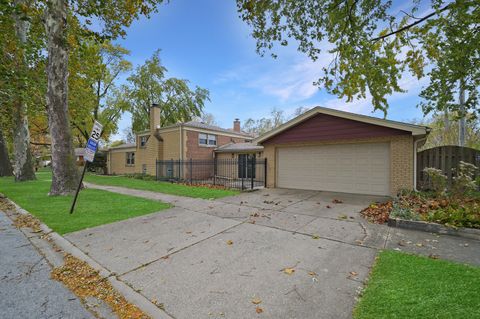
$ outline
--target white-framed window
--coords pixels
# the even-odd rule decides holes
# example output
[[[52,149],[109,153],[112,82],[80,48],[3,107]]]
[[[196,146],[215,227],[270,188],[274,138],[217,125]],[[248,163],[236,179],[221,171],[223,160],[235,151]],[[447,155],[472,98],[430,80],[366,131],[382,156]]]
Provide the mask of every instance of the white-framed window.
[[[217,136],[212,134],[199,133],[199,145],[212,146],[216,146],[217,144]]]
[[[199,144],[202,145],[207,145],[208,141],[208,139],[207,141],[208,135],[203,133],[200,133],[199,136]]]
[[[210,133],[207,137],[208,141],[208,145],[212,146],[216,146],[217,144],[217,142],[216,135],[210,135]]]
[[[126,165],[134,165],[135,163],[135,153],[133,152],[127,152],[126,155]]]
[[[141,136],[140,139],[140,147],[145,147],[146,144],[148,140],[148,136]]]

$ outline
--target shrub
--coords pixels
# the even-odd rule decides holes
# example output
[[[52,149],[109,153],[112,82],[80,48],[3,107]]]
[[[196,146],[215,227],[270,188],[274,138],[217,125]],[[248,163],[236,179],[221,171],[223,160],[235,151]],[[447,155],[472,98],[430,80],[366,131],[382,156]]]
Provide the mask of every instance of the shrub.
[[[453,178],[452,193],[457,196],[463,195],[464,193],[468,193],[473,191],[477,189],[477,186],[474,179],[475,172],[479,169],[475,165],[461,161],[460,161],[458,170],[457,171],[457,175]]]
[[[431,187],[435,192],[437,195],[441,195],[445,194],[447,182],[447,176],[444,175],[440,169],[429,167],[428,167],[423,170],[427,175],[429,178],[431,182]]]

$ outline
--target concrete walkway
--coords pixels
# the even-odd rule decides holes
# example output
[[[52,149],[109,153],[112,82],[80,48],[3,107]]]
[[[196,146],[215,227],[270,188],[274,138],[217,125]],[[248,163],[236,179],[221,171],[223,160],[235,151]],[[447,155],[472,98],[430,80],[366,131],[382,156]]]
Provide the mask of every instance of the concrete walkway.
[[[11,220],[0,210],[0,304],[1,318],[85,318],[96,318],[85,309],[77,297],[59,282],[50,278],[51,267],[22,232],[13,226]]]
[[[162,304],[166,312],[175,318],[350,318],[358,293],[362,288],[378,250],[385,248],[402,250],[480,265],[480,241],[390,228],[386,226],[370,224],[360,217],[359,211],[372,202],[383,198],[335,193],[276,189],[266,189],[212,201],[116,187],[87,184],[88,187],[163,201],[175,205],[173,209],[72,233],[64,236],[70,241],[106,268],[118,274],[118,278],[157,304]],[[285,269],[295,270],[289,274]]]

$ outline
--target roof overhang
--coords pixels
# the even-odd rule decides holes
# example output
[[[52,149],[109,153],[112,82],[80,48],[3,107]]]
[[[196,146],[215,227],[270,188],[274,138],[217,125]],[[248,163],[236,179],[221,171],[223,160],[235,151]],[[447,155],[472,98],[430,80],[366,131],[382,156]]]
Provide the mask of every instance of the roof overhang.
[[[268,132],[254,139],[252,143],[261,143],[298,124],[318,114],[325,114],[351,120],[357,121],[374,125],[377,125],[405,131],[411,132],[412,136],[425,136],[430,132],[430,128],[425,126],[417,125],[384,119],[358,114],[337,110],[318,106],[291,120]]]

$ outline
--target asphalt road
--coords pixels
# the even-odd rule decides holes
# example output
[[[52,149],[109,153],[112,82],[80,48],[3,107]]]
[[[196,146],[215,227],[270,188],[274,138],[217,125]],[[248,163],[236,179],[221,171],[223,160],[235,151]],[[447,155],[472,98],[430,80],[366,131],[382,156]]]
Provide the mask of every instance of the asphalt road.
[[[17,318],[95,318],[90,312],[85,309],[77,297],[62,284],[50,278],[51,267],[46,260],[29,241],[24,234],[13,226],[11,221],[4,213],[0,211],[0,317],[4,319]]]

